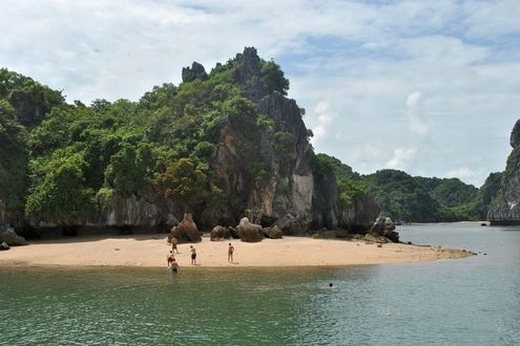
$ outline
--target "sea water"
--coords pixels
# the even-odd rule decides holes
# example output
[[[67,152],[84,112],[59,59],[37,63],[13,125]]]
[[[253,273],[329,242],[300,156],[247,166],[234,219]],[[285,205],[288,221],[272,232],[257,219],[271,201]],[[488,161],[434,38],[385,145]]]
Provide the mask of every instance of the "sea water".
[[[429,244],[467,249],[478,255],[462,259],[414,263],[356,266],[344,268],[268,269],[206,269],[202,267],[183,271],[175,275],[166,269],[126,268],[0,268],[0,345],[486,345],[520,345],[520,228],[481,227],[473,224],[444,224],[438,225],[398,226],[401,240],[421,244]]]

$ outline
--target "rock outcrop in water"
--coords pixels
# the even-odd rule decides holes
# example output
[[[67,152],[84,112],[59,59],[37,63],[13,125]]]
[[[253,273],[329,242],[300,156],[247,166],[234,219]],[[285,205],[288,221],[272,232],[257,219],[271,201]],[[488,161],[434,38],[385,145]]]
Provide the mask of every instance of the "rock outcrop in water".
[[[505,171],[501,175],[501,179],[495,196],[488,208],[487,218],[492,225],[509,225],[520,224],[520,118],[514,126],[510,138],[510,144],[513,149],[507,160]]]

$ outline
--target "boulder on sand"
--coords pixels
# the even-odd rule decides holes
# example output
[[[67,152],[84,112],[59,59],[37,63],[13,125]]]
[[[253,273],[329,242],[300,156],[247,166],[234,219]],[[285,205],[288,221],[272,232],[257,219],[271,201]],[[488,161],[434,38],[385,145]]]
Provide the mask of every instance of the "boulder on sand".
[[[263,229],[263,233],[266,238],[275,239],[281,239],[283,236],[283,234],[281,230],[275,225],[274,227],[270,227],[266,228]]]
[[[197,227],[193,219],[192,214],[184,214],[183,220],[177,225],[173,227],[168,237],[168,242],[171,242],[171,240],[174,236],[180,243],[194,243],[201,242],[202,240]]]
[[[393,242],[398,243],[399,241],[399,234],[395,230],[395,225],[390,217],[384,218],[385,217],[380,217],[376,219],[374,224],[369,231],[368,234],[376,238],[379,237],[384,237]]]
[[[237,227],[237,232],[240,239],[245,242],[261,242],[264,238],[261,225],[254,224],[249,221],[247,217],[243,217]]]
[[[0,243],[4,243],[4,242],[10,246],[26,245],[28,244],[25,238],[21,236],[18,235],[13,229],[9,227],[4,225],[0,225]]]
[[[214,227],[210,233],[210,240],[213,241],[219,241],[229,239],[231,238],[231,234],[229,230],[229,228],[222,226],[218,225]]]

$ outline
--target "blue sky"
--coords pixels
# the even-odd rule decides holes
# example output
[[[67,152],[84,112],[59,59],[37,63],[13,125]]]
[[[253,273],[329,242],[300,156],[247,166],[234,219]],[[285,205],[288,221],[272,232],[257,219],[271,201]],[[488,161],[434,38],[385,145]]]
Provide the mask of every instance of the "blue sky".
[[[289,96],[306,109],[305,124],[315,133],[312,143],[316,151],[335,156],[359,173],[371,173],[384,168],[400,169],[412,175],[443,178],[456,177],[479,188],[490,173],[503,170],[510,151],[509,135],[520,113],[520,0],[359,1],[333,0],[248,1],[236,0],[211,1],[139,0],[118,1],[90,0],[22,0],[0,2],[0,66],[22,73],[63,92],[69,102],[78,99],[88,104],[96,98],[137,100],[154,86],[165,82],[180,83],[182,68],[196,61],[204,65],[208,72],[218,62],[225,62],[248,46],[256,47],[260,56],[267,60],[273,59],[280,64],[291,84]]]

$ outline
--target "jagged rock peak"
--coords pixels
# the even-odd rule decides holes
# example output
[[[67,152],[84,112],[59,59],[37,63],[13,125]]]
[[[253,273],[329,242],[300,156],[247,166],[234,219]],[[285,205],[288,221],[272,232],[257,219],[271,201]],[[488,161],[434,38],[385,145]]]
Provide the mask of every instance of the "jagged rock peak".
[[[511,133],[510,140],[510,145],[514,148],[520,144],[520,119],[518,119],[515,124],[513,129]]]
[[[249,81],[255,76],[260,74],[260,57],[258,56],[256,48],[252,47],[245,47],[242,54],[238,53],[236,54],[237,67],[236,76],[237,82],[245,85]]]
[[[205,70],[204,66],[197,62],[193,62],[191,68],[189,67],[184,67],[182,70],[182,81],[185,82],[190,82],[196,79],[202,80],[203,81],[207,79],[208,79],[208,75]]]

